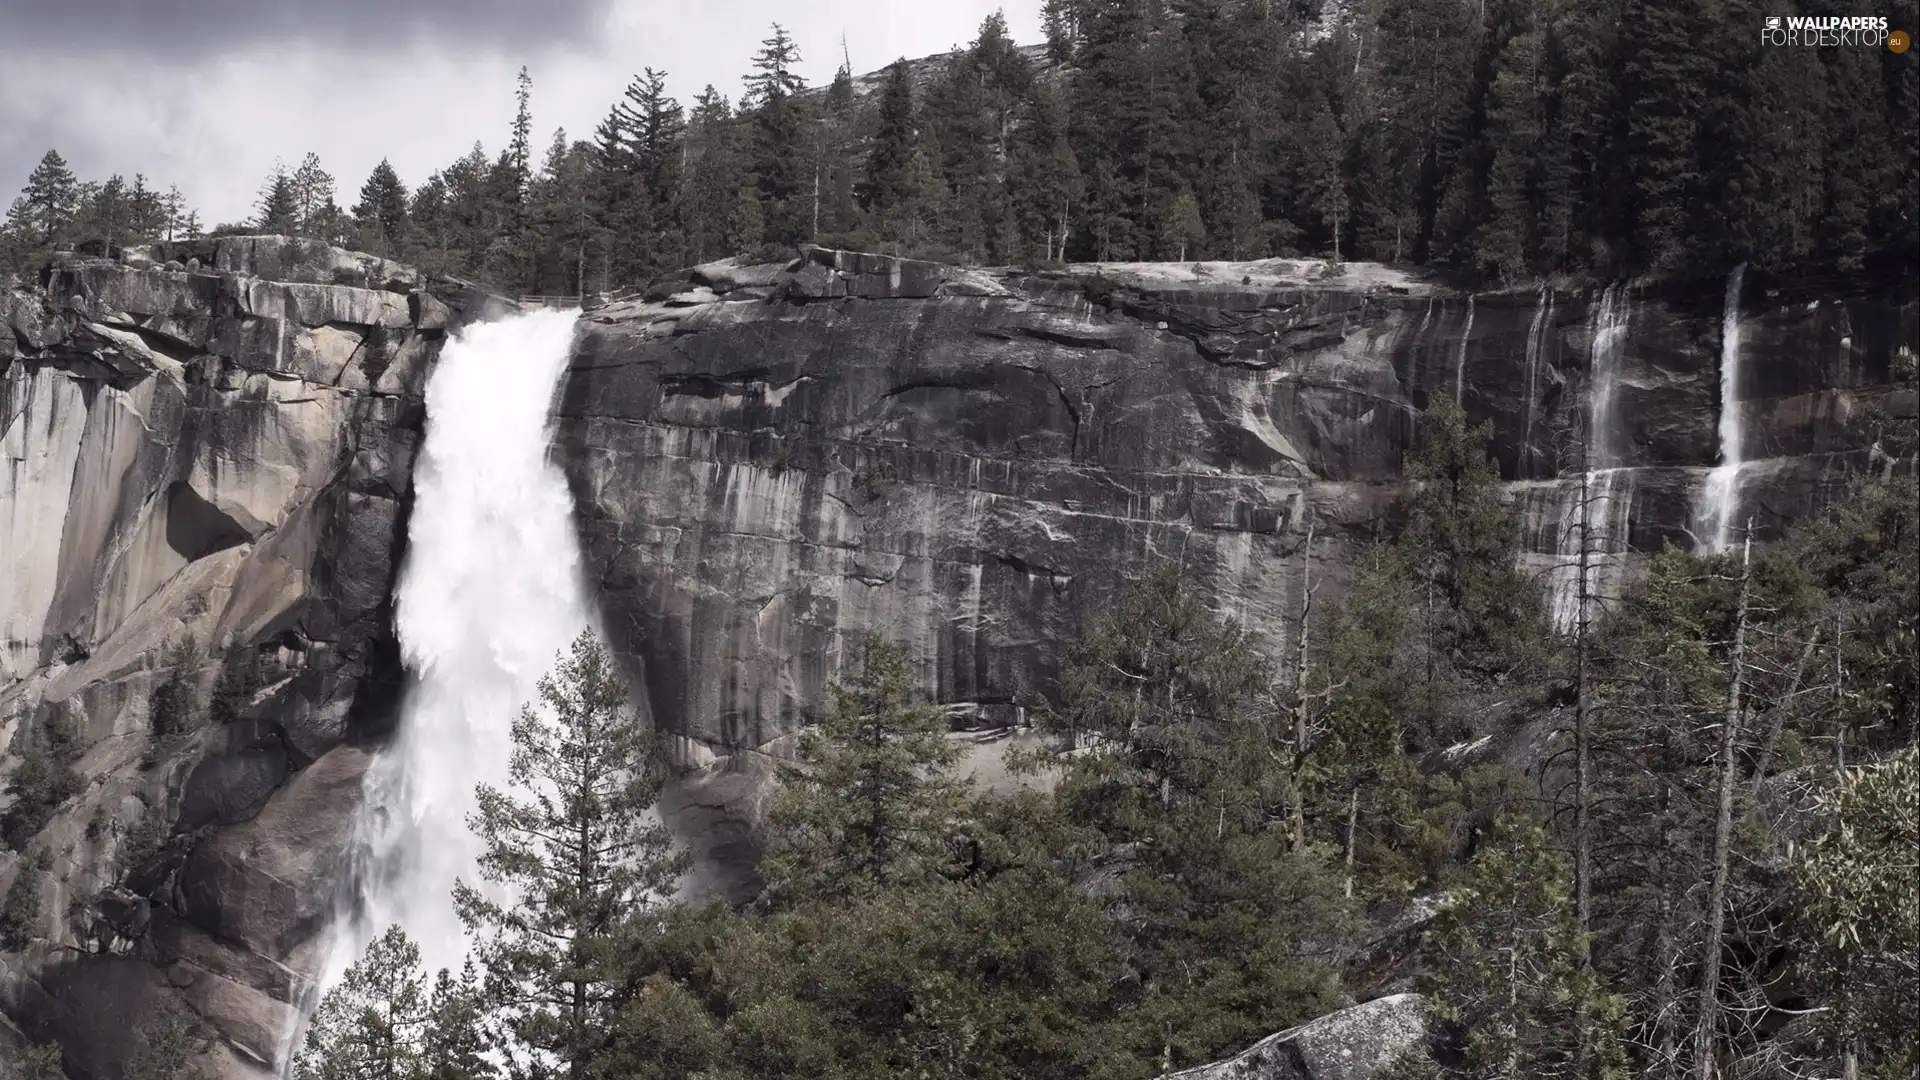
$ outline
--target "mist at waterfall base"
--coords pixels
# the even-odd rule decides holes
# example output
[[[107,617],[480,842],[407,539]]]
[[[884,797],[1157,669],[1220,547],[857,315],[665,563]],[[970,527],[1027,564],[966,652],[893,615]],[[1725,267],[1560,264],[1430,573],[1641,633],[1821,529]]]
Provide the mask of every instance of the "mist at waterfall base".
[[[468,327],[446,345],[426,388],[426,435],[417,467],[406,558],[396,590],[396,628],[411,682],[396,737],[369,769],[361,815],[341,886],[340,908],[317,985],[302,1011],[309,1013],[373,937],[397,922],[418,944],[428,972],[462,965],[469,945],[450,896],[456,878],[476,885],[480,843],[467,826],[476,784],[507,785],[512,721],[561,652],[593,619],[582,582],[570,494],[559,468],[549,460],[550,407],[567,364],[577,312],[541,311]]]

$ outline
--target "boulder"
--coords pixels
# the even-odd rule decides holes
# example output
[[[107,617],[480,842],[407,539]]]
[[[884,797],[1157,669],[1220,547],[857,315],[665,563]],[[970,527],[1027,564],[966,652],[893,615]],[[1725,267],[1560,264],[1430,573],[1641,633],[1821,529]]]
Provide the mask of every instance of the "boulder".
[[[1408,992],[1377,999],[1330,1014],[1266,1038],[1233,1058],[1166,1075],[1163,1080],[1372,1080],[1404,1049],[1414,1046],[1425,1034],[1423,997]]]
[[[196,846],[182,874],[183,915],[215,937],[242,945],[263,957],[286,958],[331,908],[334,894],[330,884],[351,833],[360,805],[361,783],[370,758],[363,750],[340,746],[298,773],[249,821],[223,830]]]

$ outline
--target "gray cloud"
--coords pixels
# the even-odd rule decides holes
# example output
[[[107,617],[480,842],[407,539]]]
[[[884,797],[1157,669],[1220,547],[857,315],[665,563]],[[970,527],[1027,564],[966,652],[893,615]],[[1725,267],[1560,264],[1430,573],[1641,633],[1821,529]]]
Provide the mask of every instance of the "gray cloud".
[[[8,0],[0,12],[0,37],[13,46],[97,55],[103,50],[133,54],[161,63],[272,41],[295,40],[380,52],[403,48],[425,36],[445,41],[501,43],[523,49],[587,39],[599,23],[609,0],[188,0]]]

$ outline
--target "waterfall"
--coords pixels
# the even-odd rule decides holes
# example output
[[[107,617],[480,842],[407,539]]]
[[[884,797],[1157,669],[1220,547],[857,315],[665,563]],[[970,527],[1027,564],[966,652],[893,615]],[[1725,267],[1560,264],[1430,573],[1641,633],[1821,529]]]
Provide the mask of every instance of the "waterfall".
[[[1456,405],[1463,405],[1464,393],[1464,378],[1467,360],[1468,346],[1474,320],[1475,308],[1475,297],[1470,294],[1456,360],[1456,374],[1455,399]]]
[[[1618,385],[1619,367],[1627,337],[1629,307],[1624,286],[1616,284],[1605,289],[1591,317],[1586,462],[1586,469],[1600,471],[1616,468],[1623,458],[1618,443],[1614,417]]]
[[[1618,283],[1604,290],[1589,316],[1589,372],[1583,473],[1558,484],[1552,516],[1556,524],[1556,559],[1549,583],[1554,624],[1563,631],[1571,630],[1580,621],[1580,595],[1604,595],[1606,582],[1618,574],[1614,560],[1628,532],[1633,493],[1632,469],[1625,467],[1614,420],[1620,367],[1628,337],[1630,305],[1625,286]],[[1588,570],[1583,583],[1580,570],[1583,543],[1586,547]]]
[[[325,963],[302,1011],[309,1014],[371,938],[396,922],[418,943],[429,972],[463,963],[469,945],[450,898],[456,877],[477,885],[479,843],[465,825],[477,782],[505,786],[508,776],[511,722],[562,649],[594,620],[581,576],[570,494],[560,469],[548,460],[549,409],[567,365],[577,312],[540,311],[468,327],[448,342],[426,388],[426,438],[415,471],[407,555],[396,590],[396,628],[411,682],[397,735],[370,768]],[[282,1051],[282,1069],[290,1066],[296,1033],[290,1031]]]
[[[1740,299],[1746,263],[1738,264],[1729,275],[1724,296],[1719,371],[1718,462],[1709,474],[1694,509],[1696,545],[1716,553],[1728,551],[1731,545],[1734,520],[1738,513],[1739,482],[1743,459],[1743,425],[1739,402],[1740,378]]]
[[[1538,387],[1538,370],[1541,351],[1552,325],[1553,294],[1551,288],[1543,288],[1540,301],[1529,329],[1525,361],[1527,376],[1526,402],[1524,414],[1523,432],[1518,473],[1520,479],[1532,479],[1534,475],[1533,435]]]

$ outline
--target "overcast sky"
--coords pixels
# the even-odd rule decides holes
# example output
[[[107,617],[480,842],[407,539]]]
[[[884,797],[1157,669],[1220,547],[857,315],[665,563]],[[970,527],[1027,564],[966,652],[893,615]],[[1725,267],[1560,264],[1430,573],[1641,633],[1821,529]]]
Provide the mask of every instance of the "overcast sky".
[[[559,127],[586,138],[633,74],[648,66],[668,71],[671,89],[685,104],[708,82],[736,101],[750,57],[776,19],[797,38],[809,86],[828,81],[839,62],[843,34],[856,72],[875,70],[899,56],[921,57],[969,42],[985,16],[1003,9],[1017,42],[1038,41],[1040,0],[178,0],[0,0],[0,209],[10,202],[45,149],[56,147],[84,179],[142,172],[158,187],[176,183],[208,225],[249,217],[259,185],[278,157],[293,165],[310,149],[336,177],[341,205],[348,207],[373,164],[387,156],[411,186],[482,140],[491,152],[501,147],[513,112],[514,72],[524,63],[534,78],[533,109],[538,151]]]

